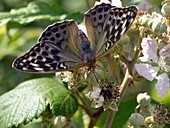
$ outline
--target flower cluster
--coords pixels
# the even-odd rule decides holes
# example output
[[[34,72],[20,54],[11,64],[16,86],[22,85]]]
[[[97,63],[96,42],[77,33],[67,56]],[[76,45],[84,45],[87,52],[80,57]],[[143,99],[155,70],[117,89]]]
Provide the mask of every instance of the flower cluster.
[[[146,93],[139,93],[137,97],[137,101],[139,105],[136,108],[141,110],[138,113],[137,111],[130,116],[129,120],[130,124],[129,127],[133,127],[148,128],[160,128],[164,127],[164,125],[170,122],[170,114],[167,108],[162,104],[154,104],[156,105],[151,104],[151,97]]]
[[[109,108],[115,111],[119,110],[117,108],[117,104],[120,98],[120,95],[118,86],[114,85],[116,84],[110,83],[105,83],[99,87],[93,87],[93,90],[88,92],[86,95],[86,97],[90,99],[91,100],[93,100],[92,105],[92,107],[97,108],[101,107],[102,105],[104,108],[105,109]]]
[[[166,34],[167,30],[166,21],[165,23],[165,18],[161,15],[155,12],[153,12],[152,15],[148,14],[144,15],[138,19],[141,26],[143,26],[144,31],[148,32],[146,37],[143,38],[141,44],[142,52],[143,56],[139,58],[139,63],[135,65],[135,68],[139,75],[144,77],[145,78],[150,81],[157,80],[156,87],[158,94],[159,98],[163,98],[167,94],[170,87],[170,81],[169,77],[170,67],[170,44],[162,43],[160,37],[163,37],[163,35],[166,35],[166,37],[169,37]],[[149,31],[146,30],[151,30]],[[163,44],[163,48],[162,46]]]

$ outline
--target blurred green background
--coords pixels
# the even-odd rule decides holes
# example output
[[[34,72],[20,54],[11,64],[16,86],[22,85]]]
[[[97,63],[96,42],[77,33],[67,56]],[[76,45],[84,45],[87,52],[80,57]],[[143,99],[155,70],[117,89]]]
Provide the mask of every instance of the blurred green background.
[[[90,8],[94,6],[95,0],[1,0],[0,3],[0,95],[1,95],[15,87],[20,83],[24,81],[32,78],[43,77],[47,76],[50,77],[54,77],[54,74],[47,74],[49,75],[42,74],[36,75],[38,74],[31,74],[20,72],[16,70],[11,67],[13,60],[24,53],[32,47],[36,43],[38,38],[44,29],[49,25],[55,22],[60,21],[64,19],[73,19],[79,23],[82,23],[83,19],[84,12],[85,12]],[[134,107],[137,105],[136,100],[136,96],[140,89],[144,92],[149,90],[150,93],[156,101],[160,101],[169,105],[168,95],[163,100],[158,99],[155,89],[154,85],[155,81],[152,83],[145,82],[134,88],[135,91],[131,91],[126,95],[124,96],[128,97],[123,101],[120,107],[121,112],[118,112],[114,122],[114,126],[120,126],[121,122],[122,115],[121,111],[124,111],[124,117],[128,118],[130,114],[134,111]],[[162,0],[147,0],[158,9],[158,12],[161,8],[161,4]],[[123,0],[123,6],[133,4],[138,4],[143,0]],[[103,124],[102,120],[99,124]],[[105,116],[103,114],[103,119]],[[28,4],[33,3],[30,5]],[[36,128],[36,122],[35,125]]]

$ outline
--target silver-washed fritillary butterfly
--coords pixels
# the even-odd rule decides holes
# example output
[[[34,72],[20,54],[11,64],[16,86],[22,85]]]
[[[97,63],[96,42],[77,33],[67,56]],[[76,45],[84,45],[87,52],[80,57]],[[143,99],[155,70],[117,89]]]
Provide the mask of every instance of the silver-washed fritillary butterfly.
[[[13,63],[13,67],[20,70],[27,72],[40,73],[51,73],[59,71],[71,70],[85,66],[87,66],[89,70],[93,70],[95,66],[95,62],[108,53],[115,45],[122,36],[129,28],[133,22],[137,14],[137,10],[138,10],[136,6],[129,6],[124,8],[112,6],[111,4],[101,3],[103,4],[97,5],[85,13],[84,19],[87,32],[87,37],[82,30],[80,30],[74,20],[66,20],[62,22],[55,23],[47,27],[38,39],[38,43],[31,48],[28,52],[16,59]]]

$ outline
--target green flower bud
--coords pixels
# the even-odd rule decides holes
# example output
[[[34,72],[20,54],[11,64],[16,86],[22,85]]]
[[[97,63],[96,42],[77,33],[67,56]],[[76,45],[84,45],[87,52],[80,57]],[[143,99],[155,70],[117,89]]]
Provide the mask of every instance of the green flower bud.
[[[165,3],[163,3],[163,5],[161,9],[162,14],[166,17],[170,17],[170,1],[165,1]]]
[[[149,105],[151,101],[151,97],[146,93],[142,93],[138,94],[137,98],[137,102],[142,106],[148,106]]]
[[[131,124],[131,125],[135,127],[140,126],[144,124],[144,118],[141,114],[137,113],[133,113],[130,117],[129,120]]]
[[[139,21],[141,24],[142,25],[146,27],[148,26],[148,22],[150,22],[152,18],[151,17],[148,13],[147,15],[143,15],[139,20]]]
[[[159,34],[163,33],[167,31],[167,27],[164,21],[164,23],[158,21],[154,21],[151,26],[151,29],[155,32]]]

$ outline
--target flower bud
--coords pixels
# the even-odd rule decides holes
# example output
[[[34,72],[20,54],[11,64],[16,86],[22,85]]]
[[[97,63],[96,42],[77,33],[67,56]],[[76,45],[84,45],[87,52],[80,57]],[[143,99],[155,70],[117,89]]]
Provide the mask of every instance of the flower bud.
[[[167,31],[167,27],[165,23],[165,22],[154,21],[152,24],[151,29],[155,32],[159,34],[163,33]]]
[[[137,98],[137,102],[142,106],[148,106],[149,105],[151,101],[151,97],[145,92],[146,93],[142,93],[138,94]]]
[[[135,127],[140,126],[144,124],[144,118],[141,114],[137,113],[133,113],[130,117],[129,120],[132,126],[133,125]]]
[[[63,128],[66,124],[66,117],[62,116],[57,116],[54,121],[55,128]]]
[[[170,1],[165,1],[163,4],[162,8],[161,9],[162,14],[166,17],[170,17]]]

